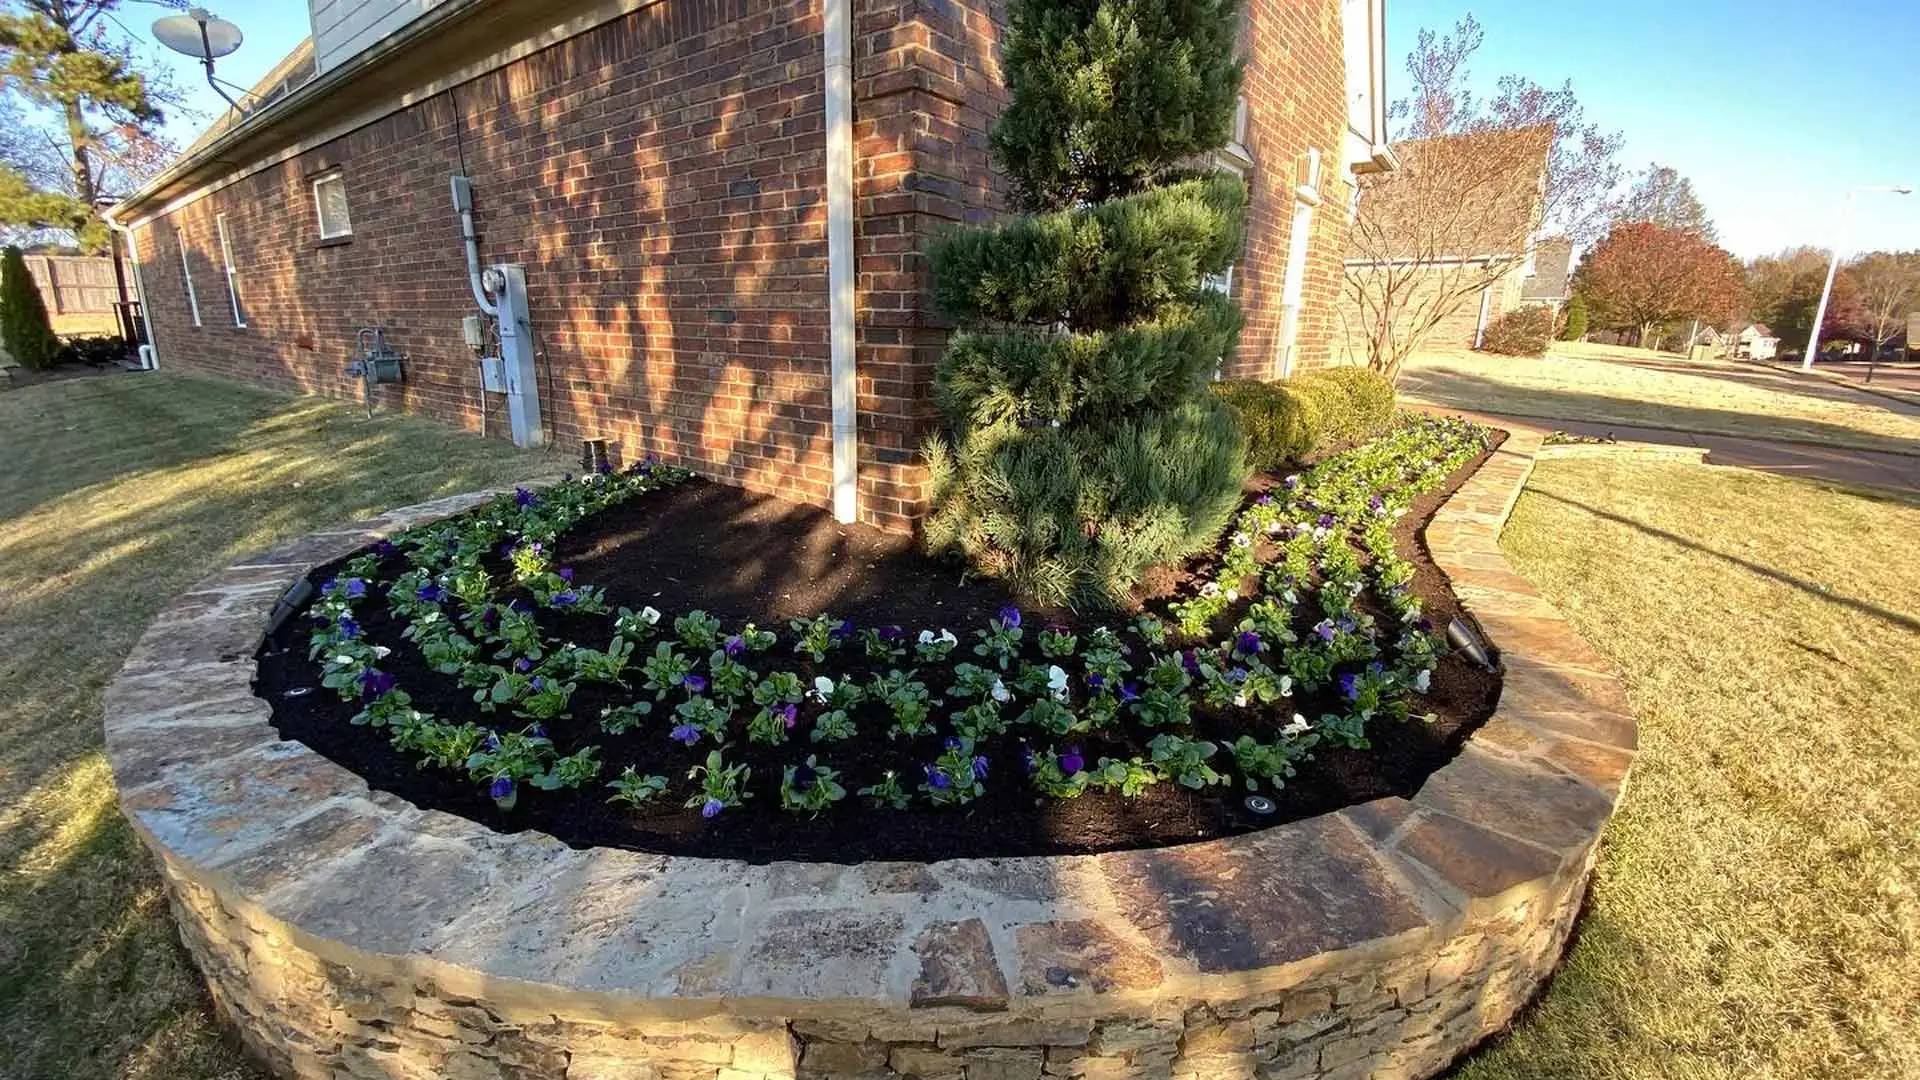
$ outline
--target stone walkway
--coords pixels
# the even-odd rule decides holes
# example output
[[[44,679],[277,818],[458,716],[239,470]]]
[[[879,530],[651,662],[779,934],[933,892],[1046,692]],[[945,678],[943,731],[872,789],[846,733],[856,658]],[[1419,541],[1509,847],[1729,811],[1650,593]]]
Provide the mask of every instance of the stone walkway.
[[[1616,424],[1515,417],[1415,405],[1429,413],[1462,415],[1476,421],[1513,430],[1548,432],[1556,430],[1582,436],[1611,437],[1619,441],[1706,448],[1710,464],[1748,468],[1780,475],[1806,477],[1853,485],[1888,488],[1907,493],[1920,493],[1920,457],[1891,453],[1695,433],[1683,431]]]

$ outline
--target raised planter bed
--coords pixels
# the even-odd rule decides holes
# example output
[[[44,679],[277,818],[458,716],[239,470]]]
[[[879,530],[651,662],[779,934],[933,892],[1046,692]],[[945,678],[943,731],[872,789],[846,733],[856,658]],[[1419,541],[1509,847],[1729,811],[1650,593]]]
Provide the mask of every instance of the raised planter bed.
[[[264,621],[284,588],[310,570],[401,529],[481,502],[478,494],[399,511],[239,563],[180,597],[139,644],[107,696],[107,745],[127,814],[160,860],[179,923],[222,1012],[277,1073],[306,1077],[848,1077],[997,1078],[1041,1076],[1374,1077],[1430,1075],[1508,1019],[1556,962],[1634,747],[1634,726],[1615,674],[1499,556],[1496,536],[1529,470],[1538,441],[1515,435],[1442,507],[1425,533],[1433,560],[1503,652],[1506,676],[1497,713],[1414,792],[1220,840],[1096,854],[843,864],[746,861],[567,846],[538,831],[508,834],[394,797],[276,731],[251,685]]]

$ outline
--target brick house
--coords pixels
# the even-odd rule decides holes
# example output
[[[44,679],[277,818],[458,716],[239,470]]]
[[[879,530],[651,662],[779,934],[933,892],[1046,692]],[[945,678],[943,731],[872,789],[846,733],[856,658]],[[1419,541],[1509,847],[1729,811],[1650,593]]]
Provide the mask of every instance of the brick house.
[[[1571,241],[1539,236],[1545,217],[1545,185],[1553,134],[1546,126],[1403,141],[1393,147],[1403,167],[1362,190],[1344,262],[1346,285],[1338,302],[1341,360],[1363,364],[1383,310],[1391,314],[1396,339],[1417,339],[1426,346],[1479,348],[1486,328],[1506,313],[1542,300],[1529,295],[1530,278],[1536,292],[1547,292],[1553,260],[1557,258],[1563,293]]]
[[[1005,0],[310,0],[313,38],[276,70],[249,113],[221,124],[111,215],[129,234],[159,366],[356,399],[365,389],[346,369],[370,327],[402,358],[403,381],[370,389],[378,406],[418,411],[530,444],[609,438],[627,460],[650,452],[727,482],[833,508],[840,518],[906,529],[923,508],[919,444],[936,425],[929,390],[946,331],[929,306],[924,241],[953,222],[988,223],[1004,208],[984,136],[1005,99],[998,58]],[[1248,0],[1242,39],[1248,74],[1237,137],[1220,162],[1248,177],[1252,193],[1247,254],[1222,285],[1243,299],[1249,325],[1227,374],[1269,377],[1330,360],[1346,214],[1352,173],[1384,168],[1383,0]],[[481,268],[511,263],[524,278],[524,315],[505,300],[516,280]],[[482,348],[471,348],[462,318],[492,307],[507,313],[480,320]],[[473,244],[465,236],[456,176],[465,177]]]

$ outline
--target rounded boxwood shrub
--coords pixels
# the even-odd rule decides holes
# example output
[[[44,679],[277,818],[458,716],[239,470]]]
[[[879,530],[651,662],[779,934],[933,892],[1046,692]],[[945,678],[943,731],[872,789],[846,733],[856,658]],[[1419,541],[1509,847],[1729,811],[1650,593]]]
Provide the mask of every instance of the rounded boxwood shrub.
[[[1551,310],[1542,306],[1527,306],[1504,314],[1486,329],[1482,343],[1483,351],[1506,355],[1525,356],[1542,356],[1553,339],[1556,321]]]
[[[1383,375],[1368,368],[1353,366],[1344,366],[1310,371],[1292,380],[1292,386],[1315,401],[1321,420],[1320,446],[1344,445],[1369,439],[1385,431],[1394,422],[1395,396],[1392,383]]]
[[[1274,471],[1302,460],[1320,444],[1323,427],[1318,399],[1284,382],[1271,383],[1254,380],[1233,380],[1214,384],[1212,392],[1236,412],[1247,438],[1249,463],[1258,472]]]

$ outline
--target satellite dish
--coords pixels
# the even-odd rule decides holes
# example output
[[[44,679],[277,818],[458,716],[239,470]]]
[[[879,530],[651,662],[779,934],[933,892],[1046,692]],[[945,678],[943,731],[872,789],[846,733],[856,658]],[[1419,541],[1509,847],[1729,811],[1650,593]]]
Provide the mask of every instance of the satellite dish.
[[[243,41],[241,31],[235,24],[213,16],[202,8],[191,8],[186,13],[162,17],[153,24],[153,35],[164,45],[172,50],[209,64],[215,59],[226,56],[236,51]]]

